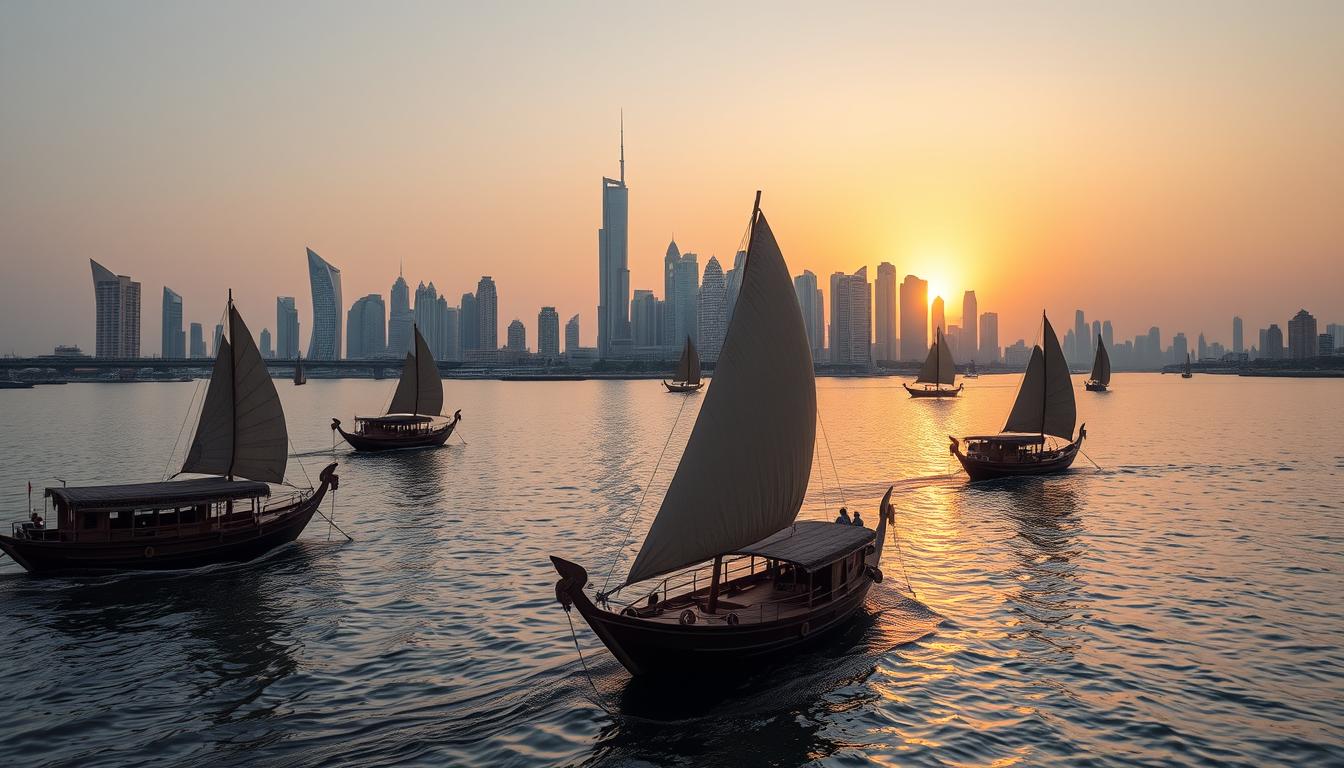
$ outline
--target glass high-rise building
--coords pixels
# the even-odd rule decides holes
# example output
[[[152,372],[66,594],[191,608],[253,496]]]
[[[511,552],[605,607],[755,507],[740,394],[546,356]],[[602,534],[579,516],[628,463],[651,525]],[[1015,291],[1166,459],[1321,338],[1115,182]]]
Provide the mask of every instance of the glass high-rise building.
[[[881,361],[894,361],[899,359],[897,324],[898,305],[897,300],[897,273],[893,264],[883,262],[878,265],[876,274],[874,298],[875,324],[875,359]]]
[[[496,286],[491,276],[483,276],[478,283],[476,295],[476,305],[478,321],[478,344],[480,350],[494,351],[498,350],[498,314]]]
[[[628,348],[631,339],[629,311],[630,295],[628,260],[628,190],[625,181],[622,125],[619,179],[602,178],[602,226],[598,233],[599,261],[598,348],[600,358],[610,357],[613,350],[623,346]]]
[[[342,356],[342,324],[343,304],[340,271],[309,248],[307,254],[312,300],[313,322],[307,358],[317,360],[336,360]]]
[[[387,351],[389,356],[399,359],[411,351],[413,318],[410,303],[409,286],[401,274],[391,287],[387,334]]]
[[[978,301],[974,290],[966,290],[963,295],[962,315],[961,322],[961,334],[959,342],[959,347],[963,361],[979,360],[978,315]]]
[[[460,324],[459,328],[460,344],[460,349],[463,354],[480,349],[480,337],[479,316],[476,298],[475,294],[467,292],[463,294],[460,301]]]
[[[871,363],[872,318],[871,307],[871,289],[865,266],[850,275],[838,272],[832,274],[830,284],[831,289],[830,336],[830,360],[833,364],[850,365],[867,365]]]
[[[907,275],[900,287],[900,337],[901,361],[920,362],[926,358],[929,347],[928,324],[929,320],[928,297],[928,282],[913,275]]]
[[[679,348],[676,338],[677,333],[676,318],[676,303],[674,299],[676,288],[676,270],[681,257],[677,244],[672,240],[666,250],[663,264],[664,284],[663,304],[659,321],[659,344],[665,347],[674,348]]]
[[[698,256],[694,253],[684,253],[675,264],[672,302],[674,307],[671,311],[674,329],[672,347],[679,351],[688,338],[698,342],[697,334],[699,275]]]
[[[998,315],[994,312],[987,312],[980,315],[979,322],[979,351],[978,360],[984,363],[997,363],[1000,358],[1000,351],[998,335]]]
[[[203,334],[203,327],[201,323],[197,322],[192,322],[189,327],[190,331],[190,357],[194,359],[206,358],[207,356]]]
[[[727,310],[727,282],[721,266],[716,257],[711,256],[705,267],[697,299],[697,346],[702,359],[711,362],[716,361],[722,348],[726,332]]]
[[[822,292],[818,286],[816,274],[806,269],[802,274],[794,277],[795,292],[800,306],[814,362],[820,359],[825,346],[825,318],[822,305]]]
[[[370,294],[356,300],[347,314],[346,341],[348,359],[370,359],[384,356],[386,350],[385,335],[386,310],[382,296],[378,294]]]
[[[1317,356],[1318,343],[1317,322],[1316,318],[1302,308],[1288,323],[1288,356],[1292,359],[1304,359]]]
[[[631,318],[632,342],[635,347],[655,347],[660,346],[659,325],[659,303],[651,290],[641,290],[634,290],[631,305]]]
[[[298,314],[294,297],[282,296],[277,298],[276,305],[276,357],[285,360],[293,360],[299,356],[299,327]]]
[[[559,357],[560,352],[559,321],[558,314],[554,307],[546,306],[541,308],[538,317],[538,323],[537,348],[538,354],[544,358],[551,359]]]
[[[527,352],[526,341],[526,334],[525,327],[521,320],[515,319],[509,325],[507,329],[506,344],[506,349],[511,352],[522,353]]]
[[[183,305],[181,296],[165,286],[163,290],[162,301],[162,318],[161,357],[168,359],[180,359],[186,357],[185,342],[185,335],[183,327]]]
[[[96,303],[95,356],[110,358],[140,358],[140,314],[141,284],[123,275],[116,275],[91,259],[91,264]]]
[[[569,353],[577,351],[580,347],[580,325],[579,314],[576,314],[567,321],[565,328],[565,352]]]

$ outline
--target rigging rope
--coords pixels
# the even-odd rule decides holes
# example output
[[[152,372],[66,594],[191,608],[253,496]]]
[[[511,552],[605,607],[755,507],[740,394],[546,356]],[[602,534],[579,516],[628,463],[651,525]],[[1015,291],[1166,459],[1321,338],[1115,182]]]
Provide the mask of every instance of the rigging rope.
[[[818,423],[821,425],[823,436],[825,442],[835,478],[838,492],[840,496],[842,504],[847,505],[848,503],[844,491],[843,486],[840,480],[827,434],[826,433],[820,410],[818,408],[817,413]]]
[[[1086,452],[1079,448],[1079,452],[1087,458],[1089,462],[1093,464],[1093,465],[1098,471],[1102,471],[1102,469]]]
[[[566,608],[565,613],[570,630],[572,639],[581,662],[584,673],[595,695],[596,699],[595,703],[609,716],[615,718],[614,714],[605,704],[602,698],[601,693],[595,684],[588,668],[576,635],[570,614],[570,610]]]
[[[638,506],[634,515],[632,515],[630,523],[604,580],[602,589],[598,595],[604,595],[614,570],[624,551],[635,523],[638,519],[644,503],[666,452],[668,446],[678,424],[686,403],[691,398],[683,396],[681,405],[663,446],[651,475],[645,487]]]
[[[163,479],[166,481],[169,475],[169,469],[173,461],[177,447],[187,424],[191,419],[197,396],[200,392],[201,384],[203,380],[197,379],[189,405],[172,448],[165,464],[163,475]]]

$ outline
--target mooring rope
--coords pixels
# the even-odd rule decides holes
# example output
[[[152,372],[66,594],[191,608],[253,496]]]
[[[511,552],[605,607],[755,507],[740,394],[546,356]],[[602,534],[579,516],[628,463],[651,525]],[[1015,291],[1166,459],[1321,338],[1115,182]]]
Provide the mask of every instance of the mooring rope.
[[[595,703],[609,716],[615,718],[615,714],[608,708],[602,698],[601,692],[597,687],[587,666],[586,661],[577,638],[570,613],[570,609],[566,606],[565,613],[571,634],[572,639],[576,648],[585,675],[593,691],[596,698]]]

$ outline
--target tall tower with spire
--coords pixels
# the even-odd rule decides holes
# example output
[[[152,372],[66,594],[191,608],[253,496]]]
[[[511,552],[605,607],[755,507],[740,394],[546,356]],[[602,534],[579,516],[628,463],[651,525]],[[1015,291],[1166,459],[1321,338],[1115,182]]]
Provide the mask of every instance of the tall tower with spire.
[[[625,356],[631,347],[630,318],[630,291],[628,261],[628,189],[625,182],[625,174],[622,111],[620,134],[620,179],[602,178],[602,227],[598,230],[599,262],[598,350],[600,359]]]

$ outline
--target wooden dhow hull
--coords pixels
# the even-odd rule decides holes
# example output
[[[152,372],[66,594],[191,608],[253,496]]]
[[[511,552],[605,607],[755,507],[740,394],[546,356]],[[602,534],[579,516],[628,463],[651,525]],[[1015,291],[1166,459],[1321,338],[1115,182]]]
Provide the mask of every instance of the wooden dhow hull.
[[[961,392],[964,385],[960,385],[955,389],[949,389],[933,388],[929,389],[911,388],[907,383],[902,385],[912,398],[940,398],[955,397]]]
[[[593,603],[583,590],[588,578],[587,572],[577,564],[552,556],[551,560],[561,577],[555,586],[557,599],[568,609],[573,606],[617,659],[632,675],[640,677],[680,677],[722,674],[742,669],[745,665],[765,661],[816,640],[850,620],[862,606],[871,584],[879,577],[866,570],[857,575],[858,583],[844,595],[804,613],[772,621],[732,625],[717,622],[686,625],[658,622],[603,610]]]
[[[1079,452],[1083,439],[1080,435],[1078,439],[1058,449],[1039,461],[1014,462],[994,460],[964,455],[955,444],[950,452],[958,459],[971,481],[979,481],[1005,478],[1044,475],[1062,472],[1070,468]]]
[[[663,381],[664,385],[669,393],[689,393],[697,391],[705,385],[703,381],[692,384],[683,382],[671,382]]]
[[[135,537],[125,540],[83,543],[24,539],[0,534],[0,548],[29,572],[36,575],[52,575],[151,570],[183,570],[218,564],[250,561],[298,538],[318,509],[327,492],[338,488],[339,478],[333,471],[336,465],[331,463],[321,474],[321,483],[311,496],[290,506],[269,512],[256,524],[179,537]]]
[[[408,436],[374,436],[348,432],[339,426],[333,427],[351,447],[358,451],[374,452],[439,447],[444,445],[455,429],[456,422],[452,421],[443,426]]]
[[[1104,392],[1108,391],[1108,385],[1095,381],[1088,381],[1084,383],[1086,391],[1099,392]]]

